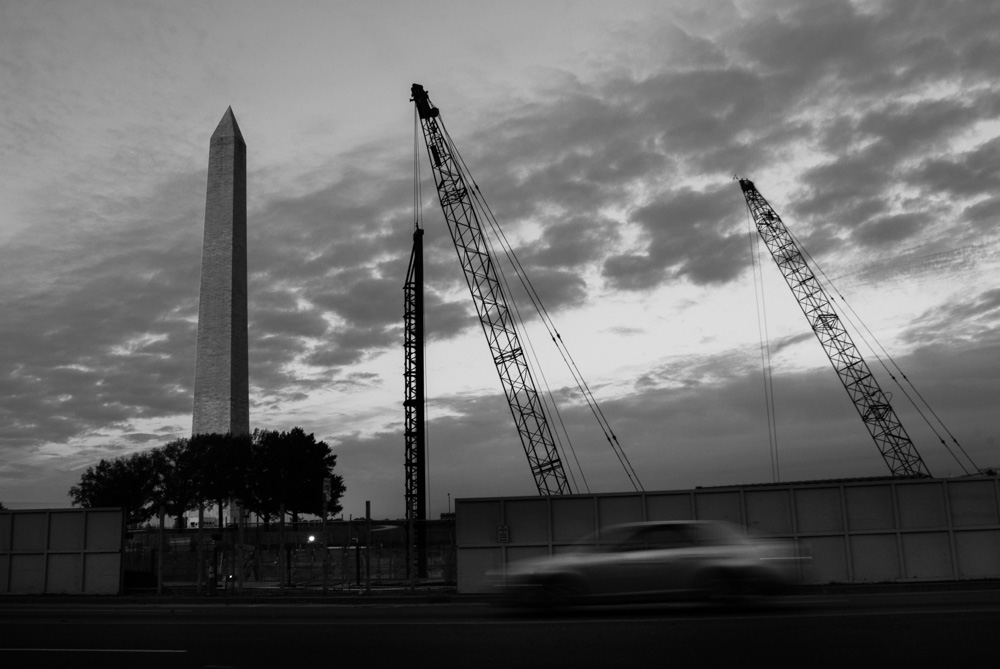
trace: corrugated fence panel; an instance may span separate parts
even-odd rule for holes
[[[1000,564],[1000,531],[994,530],[985,530],[981,531],[970,531],[956,532],[955,537],[957,558],[958,578],[965,579],[999,578],[997,572]]]
[[[465,545],[492,545],[497,543],[497,529],[501,522],[501,503],[498,499],[488,501],[471,501],[463,505],[463,513],[459,516],[456,512],[456,534],[463,537]]]
[[[845,488],[848,526],[851,531],[868,530],[886,530],[895,528],[891,486],[884,485],[875,485],[853,486]]]
[[[661,494],[650,493],[646,495],[646,517],[648,521],[663,520],[687,520],[693,518],[692,502],[693,496],[689,493]]]
[[[748,490],[744,494],[746,509],[747,527],[760,532],[771,534],[789,534],[793,532],[792,511],[790,490],[752,491]]]
[[[504,524],[511,528],[516,528],[516,532],[509,536],[508,541],[513,544],[536,544],[549,545],[549,536],[548,507],[545,499],[534,499],[530,500],[516,500],[506,501],[504,505]]]
[[[899,512],[899,524],[901,529],[944,528],[948,525],[944,494],[944,483],[938,482],[916,483],[896,487]]]
[[[1000,512],[997,499],[996,482],[987,480],[971,480],[967,481],[953,481],[948,484],[949,500],[953,525],[957,527],[992,525],[1000,524]]]
[[[858,583],[894,581],[900,578],[900,562],[896,534],[857,534],[850,537],[853,574],[853,581]]]
[[[983,476],[964,479],[891,479],[764,485],[626,494],[580,495],[544,498],[456,499],[459,592],[483,592],[492,581],[484,575],[488,570],[501,579],[508,563],[529,557],[572,550],[573,542],[599,529],[616,523],[659,520],[714,519],[741,525],[753,532],[793,540],[813,559],[803,579],[812,583],[860,583],[898,581],[1000,578],[1000,478]]]
[[[10,511],[0,512],[0,594],[116,594],[120,592],[124,528],[122,511],[118,509],[59,509],[53,510]]]
[[[842,504],[841,491],[839,487],[820,487],[816,488],[803,488],[793,490],[797,527],[799,533],[842,533],[844,529],[844,510]]]
[[[557,497],[549,498],[551,506],[551,535],[554,543],[566,544],[575,542],[582,537],[595,531],[596,527],[595,508],[595,499],[592,495],[583,497]]]
[[[619,524],[639,522],[644,521],[643,512],[643,500],[637,496],[615,497],[598,497],[599,524],[601,528]]]
[[[844,536],[812,536],[799,539],[799,545],[804,554],[810,557],[806,580],[815,583],[845,583],[851,580],[848,564],[848,554]]]
[[[904,578],[918,580],[949,580],[953,578],[954,572],[949,536],[946,531],[942,532],[908,533],[901,536],[904,561]]]
[[[740,491],[722,492],[714,492],[696,491],[695,500],[696,518],[724,521],[736,524],[743,524],[743,515],[741,511]]]

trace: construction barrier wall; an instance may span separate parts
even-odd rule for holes
[[[619,523],[664,520],[710,519],[727,521],[747,528],[748,533],[794,540],[811,559],[802,581],[815,584],[968,580],[1000,578],[1000,484],[996,475],[955,479],[881,479],[707,488],[679,491],[537,497],[456,499],[457,581],[459,593],[486,592],[505,575],[508,565],[518,560],[566,551],[580,538],[599,529]]]
[[[0,511],[0,594],[119,594],[121,586],[121,568],[124,522],[121,509],[60,509],[48,510]]]

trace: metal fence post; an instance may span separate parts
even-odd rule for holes
[[[371,588],[371,514],[370,510],[371,506],[371,501],[366,501],[366,526],[365,549],[365,561],[366,583],[365,588],[366,594],[370,594]]]
[[[198,525],[196,538],[197,544],[197,582],[196,591],[198,595],[202,595],[204,590],[204,562],[203,539],[204,513],[204,504],[199,504],[198,517]]]
[[[322,592],[324,595],[328,594],[328,580],[329,564],[328,547],[327,522],[328,502],[331,490],[331,478],[324,478],[323,491],[322,516],[322,539],[321,544],[323,552],[322,561]]]
[[[244,543],[245,545],[244,508],[242,502],[237,503],[234,499],[230,505],[236,508],[237,520],[237,545],[235,553],[235,558],[237,574],[237,581],[236,585],[239,592],[243,592],[244,582],[244,568],[245,556]]]
[[[285,507],[282,503],[279,507],[279,535],[278,564],[279,572],[278,576],[281,592],[284,593],[287,579],[287,573],[285,545]]]
[[[164,576],[164,561],[165,539],[165,508],[162,504],[159,508],[158,518],[159,522],[157,560],[157,595],[163,594]]]

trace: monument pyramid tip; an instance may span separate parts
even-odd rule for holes
[[[243,138],[231,106],[228,106],[226,111],[223,116],[213,134],[212,137],[227,136],[232,136],[237,137],[243,142]]]

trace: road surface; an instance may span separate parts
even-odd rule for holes
[[[789,597],[751,608],[723,608],[688,605],[592,608],[530,616],[456,596],[440,601],[377,598],[342,600],[246,600],[0,599],[0,667],[203,667],[207,668],[364,667],[626,667],[630,666],[935,667],[993,666],[1000,657],[1000,588],[928,592],[818,594]]]

